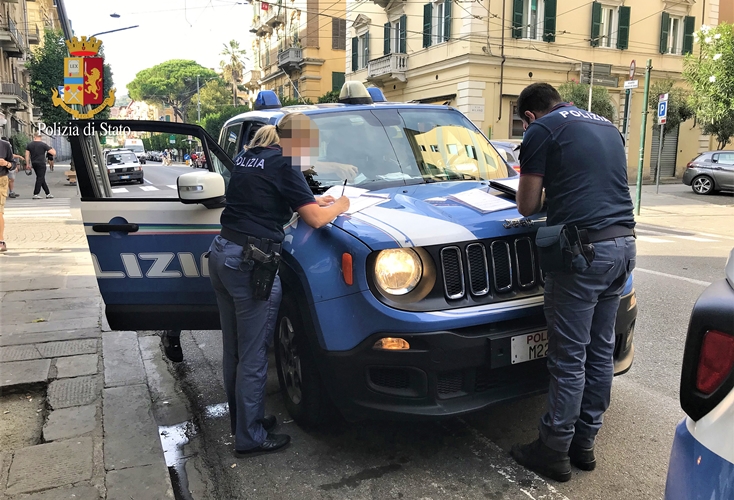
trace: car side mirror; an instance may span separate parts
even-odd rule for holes
[[[718,163],[718,158],[716,157],[712,157],[711,162],[714,163]]]
[[[220,208],[224,206],[225,196],[226,189],[224,179],[219,173],[208,172],[194,172],[184,174],[178,177],[177,182],[178,195],[181,202],[185,204],[202,204],[207,208]]]

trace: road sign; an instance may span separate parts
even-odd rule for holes
[[[662,94],[660,98],[658,106],[658,124],[662,125],[666,123],[667,119],[668,99],[668,94]]]
[[[610,64],[606,64],[594,63],[593,68],[594,77],[600,76],[599,77],[611,75],[612,65]],[[591,63],[586,62],[582,62],[581,69],[581,73],[587,75],[591,74]]]
[[[176,140],[176,136],[174,135],[170,135],[169,137],[169,141],[171,144],[175,144]]]
[[[635,60],[632,60],[630,64],[629,71],[629,78],[631,81],[634,77],[634,76],[636,69],[636,64]]]
[[[593,79],[593,86],[602,86],[614,88],[619,88],[619,78],[610,76],[598,76],[595,71]],[[590,84],[590,79],[588,74],[582,74],[580,79],[580,83],[585,84]]]
[[[624,82],[624,88],[627,89],[631,89],[638,88],[639,86],[639,80],[628,80]]]

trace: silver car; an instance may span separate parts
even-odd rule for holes
[[[695,193],[705,195],[719,190],[734,191],[734,151],[709,151],[701,154],[697,157],[687,164],[683,177],[683,184],[690,185]]]

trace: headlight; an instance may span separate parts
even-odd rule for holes
[[[387,294],[399,296],[407,294],[415,288],[420,281],[423,274],[423,267],[420,257],[411,249],[388,249],[380,252],[376,258],[375,263],[375,281],[378,287]]]

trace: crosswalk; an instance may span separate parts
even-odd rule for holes
[[[70,203],[70,199],[66,198],[42,199],[16,199],[7,199],[4,214],[6,219],[30,218],[35,219],[57,219],[61,218],[68,219],[72,218]]]
[[[667,244],[685,241],[690,241],[704,243],[709,243],[720,242],[727,238],[715,235],[675,231],[665,231],[643,228],[638,225],[636,229],[637,241],[656,244]]]
[[[168,190],[162,188],[168,188],[173,190],[177,190],[177,185],[173,184],[173,185],[158,186],[148,185],[135,186],[119,187],[115,187],[111,188],[111,193],[116,194],[134,192],[137,190],[148,192],[163,190],[166,191]]]

